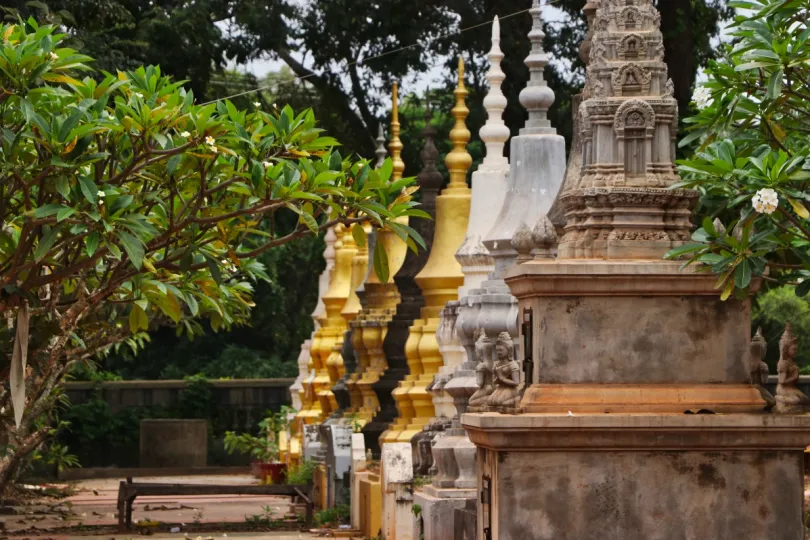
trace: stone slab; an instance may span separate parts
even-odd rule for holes
[[[172,468],[187,467],[200,468],[207,466],[208,436],[208,424],[206,420],[192,419],[142,419],[140,423],[140,466],[148,468]]]
[[[614,449],[700,450],[717,449],[779,449],[802,450],[810,444],[810,415],[732,414],[659,415],[649,414],[622,415],[616,414],[590,415],[535,414],[507,415],[495,413],[464,414],[461,421],[476,446],[497,450],[514,451],[529,449],[545,450],[584,449],[607,451]]]
[[[427,496],[438,499],[463,499],[474,498],[476,495],[477,489],[458,489],[454,488],[444,489],[429,485],[424,487],[423,491]]]
[[[705,272],[699,272],[699,266],[693,265],[684,268],[681,261],[642,260],[611,261],[599,259],[574,260],[554,259],[550,260],[536,260],[510,267],[505,273],[505,280],[514,295],[519,298],[536,295],[551,296],[608,296],[643,295],[666,296],[697,295],[719,297],[721,291],[715,288],[716,278]],[[752,280],[751,293],[756,292],[761,282]]]

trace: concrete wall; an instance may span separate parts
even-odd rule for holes
[[[216,414],[216,431],[227,430],[241,431],[255,429],[256,423],[268,410],[277,411],[282,406],[291,404],[289,389],[295,379],[281,379],[210,380],[212,398]],[[90,400],[99,389],[102,396],[114,411],[132,407],[170,406],[177,403],[186,384],[184,380],[163,380],[159,381],[116,381],[99,383],[87,382],[71,382],[65,384],[65,391],[72,404],[79,404]]]

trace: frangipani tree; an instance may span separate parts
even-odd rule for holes
[[[256,258],[266,250],[336,226],[353,226],[358,241],[364,242],[362,222],[393,230],[415,248],[423,240],[399,218],[423,214],[410,199],[412,179],[390,182],[391,162],[374,171],[366,161],[350,161],[334,150],[338,141],[322,135],[310,110],[296,115],[291,109],[238,111],[229,101],[198,105],[181,84],[162,77],[157,66],[115,75],[91,72],[90,58],[59,46],[62,37],[51,27],[29,22],[1,27],[0,64],[0,310],[4,322],[0,329],[0,492],[26,457],[51,434],[50,417],[59,384],[72,365],[127,341],[136,348],[151,327],[168,322],[189,335],[202,331],[199,318],[207,318],[214,330],[245,322],[251,306],[252,282],[268,278]],[[388,279],[385,253],[379,251],[374,258],[380,278]],[[276,217],[286,213],[294,225],[278,230]]]
[[[698,189],[701,194],[702,212],[708,216],[693,236],[694,242],[673,250],[669,257],[689,256],[689,263],[700,261],[718,275],[718,288],[723,288],[723,299],[735,292],[746,294],[753,277],[761,277],[771,282],[797,284],[796,293],[805,296],[810,288],[810,251],[810,214],[808,210],[810,169],[810,28],[807,21],[810,10],[810,0],[739,0],[728,2],[730,6],[745,10],[731,26],[732,45],[727,46],[724,59],[711,64],[707,71],[708,81],[696,90],[694,99],[701,112],[688,120],[691,133],[680,143],[684,146],[699,141],[700,147],[693,158],[679,162],[684,181],[678,186]]]

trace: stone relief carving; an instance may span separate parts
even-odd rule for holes
[[[646,102],[639,100],[631,100],[623,103],[616,111],[614,119],[614,129],[618,131],[625,128],[650,128],[654,126],[655,120],[655,114],[652,106]]]
[[[649,93],[650,82],[652,77],[650,71],[637,63],[632,62],[622,66],[622,67],[612,73],[612,84],[614,92],[617,96],[628,95],[645,95]]]
[[[640,34],[631,34],[624,37],[619,44],[618,51],[618,56],[620,60],[644,59],[647,55],[647,49],[645,40]]]
[[[749,347],[749,367],[751,382],[758,390],[766,403],[765,410],[770,410],[775,406],[776,401],[772,394],[765,387],[768,381],[769,371],[768,367],[764,360],[767,350],[767,343],[760,328],[759,327]]]
[[[493,392],[492,373],[492,345],[491,341],[485,334],[482,328],[475,344],[475,352],[477,361],[476,372],[476,381],[479,388],[470,398],[468,406],[475,407],[485,406],[489,397]]]
[[[626,30],[630,30],[640,28],[642,17],[641,12],[638,7],[631,5],[621,10],[618,21],[617,21],[620,28]]]
[[[518,406],[520,395],[520,366],[514,358],[514,343],[508,332],[502,332],[497,339],[495,348],[496,354],[496,361],[492,369],[492,377],[494,389],[487,402],[490,407],[509,408]]]
[[[810,399],[799,390],[796,385],[799,379],[799,369],[794,360],[797,349],[797,338],[792,334],[790,325],[788,323],[779,343],[780,349],[780,358],[777,366],[778,382],[775,400],[776,399],[775,412],[782,414],[796,414],[806,412],[810,403]]]
[[[591,48],[590,57],[590,65],[604,65],[606,62],[606,58],[607,50],[604,44],[599,41],[596,45]]]

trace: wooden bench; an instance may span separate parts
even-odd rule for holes
[[[130,530],[132,525],[132,509],[135,499],[140,496],[186,496],[209,495],[278,495],[302,498],[306,506],[306,524],[309,528],[312,524],[313,515],[312,486],[303,485],[230,485],[192,484],[145,483],[134,483],[131,477],[124,481],[120,482],[117,504],[118,510],[118,524],[119,532],[125,532]]]

